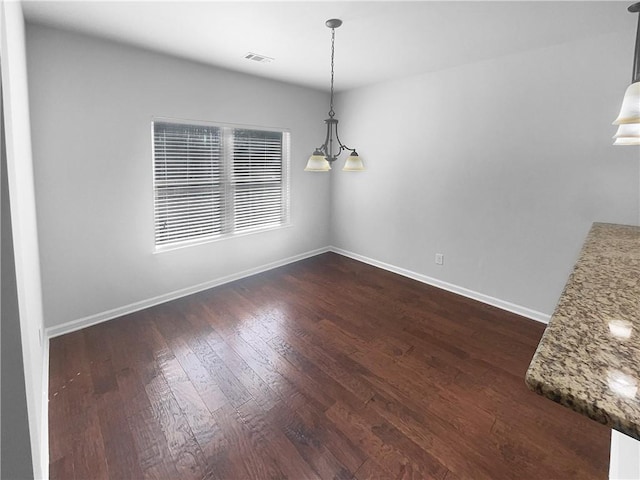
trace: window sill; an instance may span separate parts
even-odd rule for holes
[[[285,224],[262,228],[258,228],[240,233],[226,234],[183,241],[183,242],[159,246],[154,246],[153,255],[158,254],[211,243],[234,239],[251,235],[284,229],[292,227],[292,223],[290,222]]]

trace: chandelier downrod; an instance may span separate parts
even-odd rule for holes
[[[634,55],[633,72],[632,77],[632,83],[639,82],[640,80],[640,14],[638,20],[638,24],[637,28],[635,48]],[[628,11],[632,13],[640,13],[640,1],[628,7]]]
[[[330,108],[329,112],[330,119],[334,117],[335,113],[333,109],[334,101],[334,67],[335,45],[335,28],[339,27],[342,23],[341,20],[335,19],[326,21],[326,25],[331,28],[332,33],[331,42],[331,70],[330,93]],[[336,23],[330,23],[332,22],[338,22]]]

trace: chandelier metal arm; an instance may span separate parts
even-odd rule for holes
[[[347,150],[351,152],[355,152],[355,148],[350,148],[343,144],[342,143],[339,138],[337,128],[336,126],[336,138],[341,148],[341,150]]]
[[[315,150],[317,150],[322,152],[326,155],[325,156],[329,154],[327,147],[329,143],[330,140],[331,128],[329,124],[329,119],[325,120],[326,124],[327,122],[327,131],[325,139],[323,144]]]
[[[338,124],[338,120],[334,118],[325,119],[327,126],[327,132],[324,143],[320,147],[316,148],[316,151],[322,152],[330,163],[335,161],[342,151],[346,150],[351,152],[355,152],[355,148],[351,148],[343,144],[339,138],[337,126]],[[333,151],[333,142],[332,129],[339,147],[335,154]]]

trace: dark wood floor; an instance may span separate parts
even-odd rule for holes
[[[610,430],[526,390],[523,375],[544,329],[543,325],[334,254],[326,254],[50,340],[50,455],[51,479],[205,479],[421,479],[607,479]]]

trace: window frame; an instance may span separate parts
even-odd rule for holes
[[[290,227],[291,223],[290,189],[291,137],[290,129],[279,127],[273,127],[198,120],[180,119],[165,117],[152,117],[150,124],[151,138],[152,216],[152,235],[153,253],[158,253],[255,234]],[[218,234],[207,235],[175,241],[158,245],[156,230],[157,213],[156,198],[156,158],[155,123],[162,123],[191,126],[215,127],[220,129],[220,136],[221,151],[220,155],[222,192],[220,209],[222,232]],[[269,225],[234,231],[235,211],[233,196],[234,183],[233,174],[234,159],[233,154],[234,130],[262,131],[282,134],[281,147],[281,191],[280,204],[283,211],[280,222],[275,225]]]

